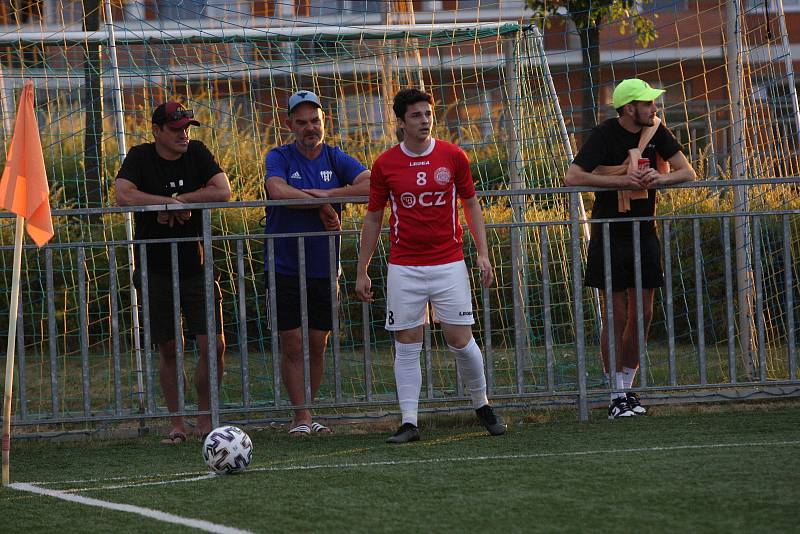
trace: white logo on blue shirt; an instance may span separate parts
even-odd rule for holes
[[[324,170],[319,172],[324,182],[330,182],[333,175],[333,171],[328,170]]]
[[[291,174],[290,179],[298,179],[296,180],[302,179],[301,174],[300,176],[299,172],[295,171],[295,172]]]

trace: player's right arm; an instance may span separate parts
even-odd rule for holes
[[[370,262],[376,248],[382,227],[383,217],[383,209],[376,211],[367,211],[363,221],[361,234],[357,268],[356,291],[357,296],[361,301],[371,302],[373,299],[373,293],[371,287],[371,280],[367,273]]]

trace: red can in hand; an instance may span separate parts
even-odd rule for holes
[[[650,168],[650,160],[647,158],[640,158],[638,161],[638,170],[642,171],[646,170]]]

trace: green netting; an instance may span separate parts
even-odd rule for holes
[[[387,14],[382,2],[240,2],[190,1],[114,2],[108,20],[101,2],[0,3],[0,76],[7,145],[15,99],[25,77],[35,80],[39,120],[55,210],[113,206],[113,179],[125,148],[151,140],[149,118],[155,105],[175,97],[194,110],[202,124],[191,133],[210,147],[231,179],[235,201],[263,199],[263,159],[270,147],[292,140],[283,124],[285,103],[290,93],[303,87],[318,92],[325,110],[328,139],[368,165],[395,141],[390,99],[399,87],[421,84],[436,97],[437,137],[457,142],[468,152],[479,191],[558,187],[583,130],[582,107],[596,108],[598,121],[615,113],[607,102],[615,80],[637,75],[667,89],[662,112],[703,179],[766,178],[797,175],[798,119],[790,56],[776,13],[742,13],[740,123],[733,121],[728,67],[720,51],[725,45],[725,4],[645,4],[663,38],[648,50],[610,28],[602,46],[610,54],[600,70],[599,103],[580,102],[578,89],[583,69],[570,25],[527,26],[527,18],[481,24],[459,22],[407,27],[384,24],[412,22],[409,13]],[[140,397],[139,380],[152,383],[158,355],[147,350],[138,364],[133,339],[126,246],[126,229],[122,214],[90,215],[60,212],[51,249],[54,278],[48,285],[45,253],[32,250],[25,252],[20,350],[25,384],[22,412],[48,413],[58,393],[56,412],[108,410],[116,401],[108,251],[116,251],[122,407],[134,408]],[[498,286],[489,291],[490,325],[479,310],[475,333],[481,346],[490,344],[495,394],[575,389],[575,343],[567,194],[540,191],[513,202],[507,195],[483,198]],[[229,363],[222,398],[233,405],[240,401],[241,328],[246,326],[251,405],[269,407],[275,400],[271,338],[264,314],[262,207],[216,210],[214,258],[221,272]],[[728,380],[721,222],[708,218],[700,227],[704,323],[701,329],[695,314],[695,265],[692,221],[674,221],[671,230],[678,383],[697,383],[698,334],[702,331],[711,381]],[[365,399],[361,305],[354,298],[356,243],[364,206],[349,206],[344,217],[342,300],[340,323],[342,401]],[[786,358],[785,268],[779,258],[784,220],[778,215],[764,218],[745,246],[759,242],[764,280],[764,316],[769,378],[788,377]],[[389,337],[382,327],[384,301],[377,299],[370,324],[372,397],[390,401],[394,388]],[[729,213],[735,206],[731,189],[674,190],[662,195],[661,214]],[[432,382],[424,385],[439,399],[460,391],[452,359],[436,330],[431,340]],[[651,383],[669,383],[664,299],[660,299],[653,329],[649,370]],[[753,210],[798,210],[793,186],[747,187],[748,200]],[[604,382],[597,360],[597,298],[588,290],[583,296],[592,385]],[[10,285],[13,219],[1,218],[0,278]],[[549,385],[545,345],[544,268],[549,276],[551,330],[554,358]],[[239,323],[236,236],[241,237],[246,324]],[[384,287],[386,249],[381,244],[370,272],[377,287]],[[788,216],[790,243],[798,258],[798,218],[795,211]],[[325,402],[335,396],[331,361],[320,393]],[[740,373],[757,372],[747,358],[736,356]],[[522,314],[514,320],[514,278]],[[542,264],[542,232],[546,233],[547,264]],[[512,264],[512,243],[519,242],[519,259]],[[80,261],[78,244],[84,244],[85,262]],[[583,199],[590,210],[591,193]]]

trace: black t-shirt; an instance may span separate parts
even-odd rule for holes
[[[619,124],[618,118],[611,118],[595,127],[575,158],[573,163],[590,173],[599,165],[614,166],[622,164],[628,156],[628,150],[638,147],[641,133],[631,133]],[[655,215],[656,190],[649,190],[647,199],[631,200],[631,211],[624,213],[618,212],[618,196],[616,190],[595,192],[595,200],[592,212],[592,218],[644,217]],[[668,129],[661,123],[650,141],[642,152],[642,157],[650,159],[651,167],[655,167],[657,152],[665,161],[681,150],[681,146]],[[631,236],[631,224],[610,224],[610,229],[613,234]],[[653,222],[641,223],[640,232],[652,232],[656,230]],[[592,225],[592,234],[601,232],[601,225]]]
[[[170,197],[174,194],[188,193],[204,187],[211,178],[217,174],[223,172],[206,146],[200,141],[190,140],[188,150],[178,160],[165,160],[158,155],[154,143],[147,143],[133,147],[126,156],[117,176],[135,184],[140,191],[155,195]],[[202,210],[192,210],[192,217],[182,225],[176,224],[171,226],[157,223],[157,212],[134,213],[135,239],[158,239],[180,237],[197,237],[202,235]],[[181,274],[187,275],[201,273],[203,263],[202,242],[178,242],[179,269]],[[157,273],[171,273],[171,252],[169,243],[147,245],[148,270]],[[137,265],[139,248],[135,247]]]

